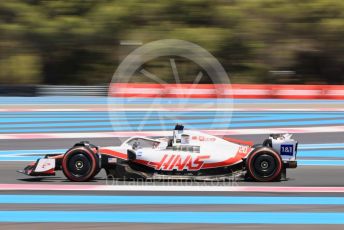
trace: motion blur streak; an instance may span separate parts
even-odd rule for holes
[[[231,76],[232,83],[312,84],[342,84],[344,79],[343,70],[343,18],[344,6],[342,1],[334,0],[323,0],[301,1],[296,0],[214,1],[199,0],[187,1],[153,1],[149,2],[140,0],[122,1],[111,0],[103,1],[45,1],[33,0],[27,1],[14,0],[0,2],[0,35],[1,58],[0,67],[0,84],[82,84],[89,85],[109,83],[116,65],[134,48],[151,41],[171,38],[187,40],[200,45],[216,56]],[[173,82],[173,73],[162,59],[151,63],[147,63],[145,67],[168,83]],[[192,82],[191,76],[195,75],[195,66],[191,63],[175,58],[177,66],[183,65],[184,72],[179,76],[189,76],[180,79],[183,84]],[[150,80],[139,74],[134,82],[146,82]],[[209,78],[204,78],[200,83],[209,83]]]
[[[344,197],[288,197],[284,196],[272,197],[265,196],[263,200],[261,196],[251,197],[253,196],[237,196],[233,197],[223,196],[105,196],[107,195],[99,196],[95,196],[85,195],[81,196],[63,195],[0,195],[0,204],[102,204],[106,205],[123,204],[132,204],[171,205],[182,204],[187,205],[210,204],[216,204],[220,205],[231,204],[251,204],[290,205],[344,205]]]
[[[229,224],[344,224],[344,213],[320,212],[278,212],[280,213],[272,212],[123,212],[79,211],[0,211],[0,222],[79,222],[83,223],[94,222],[108,222],[131,223],[190,223]]]
[[[39,222],[54,223],[81,222],[90,227],[93,222],[138,223],[144,224],[153,223],[244,224],[306,224],[313,228],[319,224],[343,224],[344,203],[343,198],[344,188],[340,186],[344,183],[341,173],[344,163],[341,124],[344,113],[340,111],[328,112],[330,105],[334,109],[341,109],[342,104],[337,101],[318,102],[314,101],[272,100],[253,100],[260,109],[273,109],[269,111],[249,111],[251,105],[248,100],[239,100],[235,105],[247,111],[234,111],[231,124],[238,127],[227,130],[211,130],[215,133],[232,134],[234,138],[251,140],[259,144],[270,131],[279,132],[289,130],[300,142],[298,154],[299,166],[296,170],[288,173],[288,180],[277,183],[256,184],[251,182],[237,181],[234,187],[232,183],[216,184],[209,183],[177,184],[167,184],[163,182],[128,184],[124,181],[109,186],[102,171],[95,180],[84,184],[71,184],[63,179],[63,175],[58,173],[55,178],[29,178],[14,172],[26,163],[21,161],[35,160],[44,154],[62,153],[74,143],[83,139],[88,139],[98,145],[118,145],[129,136],[136,135],[134,131],[103,132],[90,130],[100,128],[96,122],[104,122],[104,128],[108,128],[109,122],[106,111],[34,111],[26,112],[20,111],[0,112],[3,133],[0,142],[0,166],[1,183],[0,207],[3,223],[11,218],[16,222]],[[154,119],[150,120],[153,131],[146,131],[146,135],[165,134],[159,125],[153,125],[157,117],[167,122],[170,115],[183,122],[200,125],[209,128],[207,122],[214,117],[214,123],[220,127],[226,122],[224,117],[218,116],[212,111],[194,111],[182,112],[161,111],[152,113]],[[109,114],[124,121],[118,129],[129,129],[137,123],[145,111],[121,112],[116,111]],[[77,127],[72,124],[87,124],[83,132],[76,132]],[[62,125],[67,130],[57,134],[55,124]],[[146,106],[147,101],[143,100],[139,103],[133,104],[134,108]],[[301,108],[315,111],[296,111]],[[39,133],[43,128],[48,129],[46,133]],[[42,104],[39,109],[50,109]],[[195,105],[206,102],[199,99]],[[102,105],[98,98],[97,104],[91,107]],[[5,133],[10,126],[12,133]],[[282,111],[278,109],[290,109],[290,111]],[[71,104],[74,108],[80,104]]]

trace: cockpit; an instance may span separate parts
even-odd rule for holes
[[[132,147],[133,150],[143,148],[155,148],[159,146],[160,142],[158,141],[137,137],[135,138],[133,138],[127,141],[126,144]]]
[[[174,151],[191,152],[200,153],[200,147],[198,143],[194,141],[194,136],[188,132],[184,132],[184,126],[177,124],[173,132],[173,138],[168,138],[152,139],[141,137],[133,137],[127,140],[124,144],[128,145],[134,150],[145,148],[150,148],[163,150],[165,149]]]
[[[169,143],[169,147],[174,151],[183,151],[199,153],[200,151],[200,146],[196,145],[194,145],[193,141],[191,141],[192,136],[188,133],[184,132],[184,126],[180,124],[177,124],[175,127],[173,135],[173,139],[171,139]]]

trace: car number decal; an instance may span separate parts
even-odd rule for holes
[[[292,156],[294,151],[293,150],[293,145],[289,144],[287,145],[281,145],[280,153],[281,155]]]

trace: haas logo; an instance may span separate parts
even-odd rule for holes
[[[51,165],[52,164],[48,162],[41,165],[43,166],[40,166],[44,169],[45,168],[49,168]]]
[[[203,165],[205,160],[211,158],[209,157],[211,156],[207,155],[198,156],[194,158],[193,159],[191,155],[189,155],[184,158],[183,158],[179,155],[171,155],[165,154],[161,160],[160,162],[149,162],[149,165],[153,166],[156,170],[162,170],[171,171],[175,169],[179,171],[186,169],[190,171],[195,171],[200,169]]]

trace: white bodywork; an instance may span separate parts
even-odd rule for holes
[[[39,160],[37,165],[35,169],[35,172],[39,173],[42,172],[46,172],[52,170],[56,169],[55,168],[55,159],[52,159],[44,158]]]
[[[283,161],[294,161],[296,160],[297,146],[297,141],[291,138],[292,135],[290,134],[282,134],[275,138],[274,138],[271,136],[268,138],[271,139],[272,144],[272,148],[281,155]]]
[[[185,130],[176,128],[173,132],[172,138],[162,138],[152,139],[144,137],[132,137],[125,141],[122,145],[96,148],[97,154],[100,158],[103,156],[107,162],[104,167],[111,169],[115,164],[120,165],[123,160],[126,165],[128,160],[138,164],[146,166],[158,171],[195,171],[209,169],[222,168],[226,172],[230,171],[232,166],[240,166],[234,168],[240,168],[245,169],[246,165],[242,164],[255,148],[252,144],[244,141],[234,140],[228,140],[197,131]],[[296,167],[297,141],[293,140],[290,134],[272,134],[264,143],[265,148],[270,147],[280,155],[286,168]],[[26,167],[22,172],[28,175],[40,174],[44,173],[49,175],[53,173],[56,165],[56,159],[61,159],[65,156],[62,154],[57,156],[42,158],[37,162]],[[256,147],[263,147],[261,145]]]
[[[102,153],[106,150],[109,155],[119,153],[126,154],[129,148],[135,152],[137,162],[159,170],[170,171],[174,170],[181,171],[185,170],[189,171],[193,171],[210,168],[222,167],[239,163],[248,155],[251,150],[251,147],[247,145],[242,145],[230,142],[221,138],[196,131],[184,130],[174,130],[173,139],[162,138],[160,139],[152,139],[141,137],[132,137],[118,147],[111,147],[103,148],[99,151]],[[172,142],[169,146],[169,141]]]

